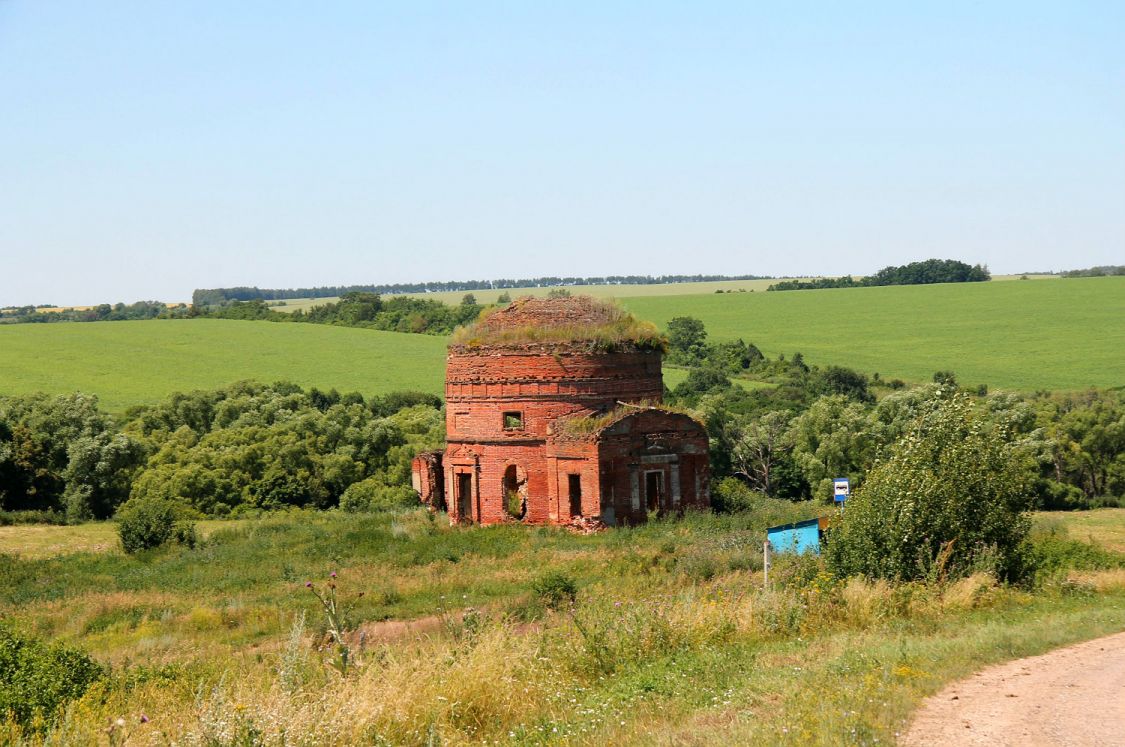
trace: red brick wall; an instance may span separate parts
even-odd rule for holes
[[[513,440],[531,437],[545,439],[549,423],[561,416],[612,408],[617,402],[661,401],[663,390],[659,353],[646,351],[607,354],[567,353],[554,354],[535,351],[494,349],[470,354],[451,353],[447,360],[446,396],[447,408],[447,437],[450,441]],[[503,427],[503,414],[506,410],[523,412],[523,430],[507,432]]]
[[[508,521],[505,472],[513,464],[526,476],[526,523],[563,523],[572,519],[569,475],[579,476],[582,516],[595,517],[612,504],[617,524],[644,522],[648,515],[644,492],[645,472],[660,472],[664,495],[660,512],[680,511],[690,506],[709,506],[707,435],[700,424],[686,416],[659,410],[642,410],[587,438],[557,439],[547,434],[552,423],[562,416],[606,412],[621,402],[660,402],[663,389],[659,352],[633,351],[599,354],[582,350],[528,346],[451,351],[447,359],[447,450],[443,461],[445,500],[451,518],[488,524]],[[458,497],[458,473],[471,474],[472,494],[465,517]],[[520,412],[521,427],[505,427],[504,413]],[[632,498],[638,489],[639,506]]]
[[[685,415],[654,410],[640,412],[604,430],[599,439],[598,456],[601,466],[601,484],[606,503],[614,506],[615,524],[632,524],[644,522],[649,515],[646,487],[646,472],[656,472],[661,475],[662,497],[658,506],[658,513],[679,513],[688,508],[705,508],[710,505],[708,439],[702,425]]]

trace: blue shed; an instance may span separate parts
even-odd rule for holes
[[[828,518],[818,518],[790,524],[767,528],[767,538],[774,553],[779,553],[793,552],[799,554],[808,552],[819,553],[823,532],[828,522]]]

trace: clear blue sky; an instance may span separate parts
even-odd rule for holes
[[[1125,2],[643,3],[212,2],[0,0],[0,304],[188,299],[193,288],[238,285],[274,287],[567,274],[667,273],[856,274],[931,256],[987,263],[995,273],[1125,263]]]

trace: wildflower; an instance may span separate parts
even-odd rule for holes
[[[149,719],[146,714],[142,713],[140,717],[140,723],[146,723],[150,720]]]
[[[332,573],[331,571],[330,577],[334,579],[337,577],[337,574],[334,570]]]
[[[313,585],[311,581],[305,583],[306,588],[312,588]]]
[[[119,727],[123,727],[127,724],[123,718],[119,718],[115,721],[115,725]]]

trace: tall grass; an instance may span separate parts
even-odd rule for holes
[[[968,665],[969,650],[986,661],[1068,640],[1066,635],[1043,624],[1048,620],[1069,620],[1072,635],[1080,636],[1125,625],[1121,586],[1092,604],[1081,594],[1031,596],[999,587],[988,577],[972,577],[947,587],[894,587],[855,580],[831,587],[816,581],[802,586],[764,590],[739,571],[714,582],[622,602],[603,590],[591,590],[573,611],[550,615],[537,626],[519,627],[503,614],[492,614],[469,635],[434,635],[373,646],[362,652],[355,674],[346,678],[316,662],[316,655],[294,665],[291,639],[279,652],[235,661],[200,674],[190,698],[180,682],[112,686],[80,701],[54,736],[82,742],[119,715],[147,714],[152,725],[135,725],[129,738],[139,744],[156,743],[168,735],[185,744],[347,745],[352,744],[602,744],[608,741],[647,744],[671,722],[737,711],[735,736],[714,728],[703,743],[727,743],[868,744],[891,741],[911,701]],[[1009,623],[1004,634],[995,625],[1000,616]],[[314,650],[319,640],[310,635],[304,648]]]
[[[656,735],[673,743],[889,744],[917,699],[977,665],[1125,626],[1125,577],[1116,569],[1062,572],[1036,591],[1007,588],[980,574],[949,584],[903,584],[833,579],[815,557],[779,557],[767,589],[756,562],[764,527],[803,508],[765,500],[750,512],[724,516],[698,515],[590,536],[527,527],[449,528],[420,511],[380,516],[298,513],[249,522],[215,533],[197,549],[167,548],[135,557],[82,553],[49,560],[3,561],[3,614],[23,629],[47,638],[78,642],[113,667],[114,675],[73,704],[47,735],[56,744],[99,743],[110,724],[128,744],[274,745],[417,744],[651,744]],[[331,667],[332,641],[304,581],[321,579],[335,569],[342,592],[367,591],[345,636],[354,656],[346,676]],[[538,603],[548,573],[574,581],[555,605]],[[379,620],[434,615],[436,624],[409,630]],[[34,739],[9,723],[0,740]]]

